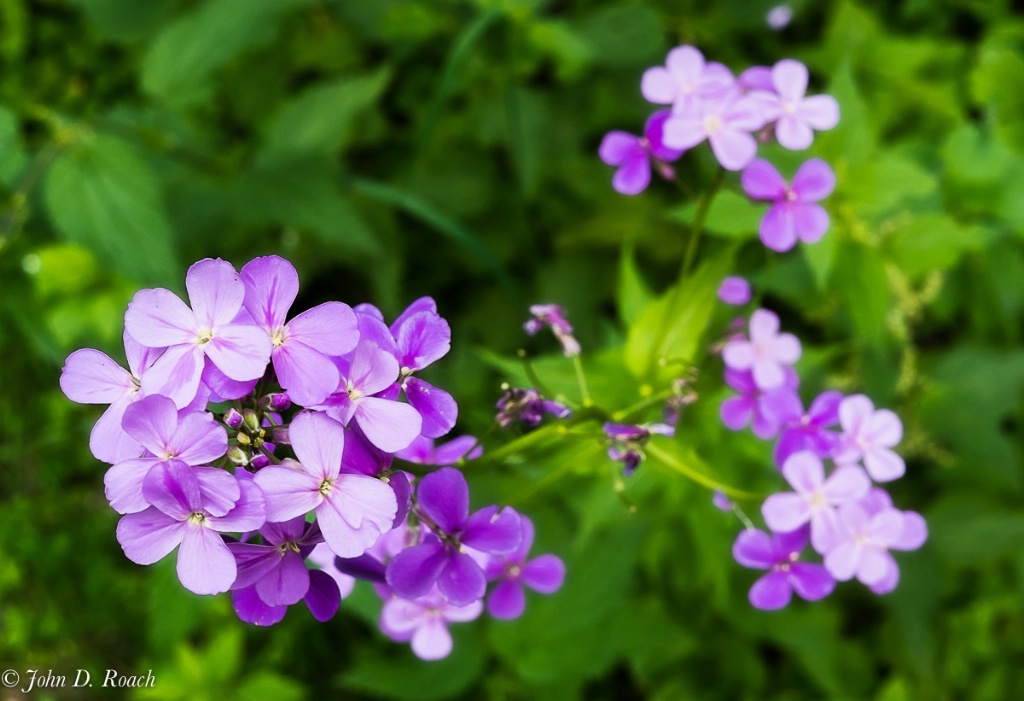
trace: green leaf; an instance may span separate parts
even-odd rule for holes
[[[665,45],[662,38],[666,35],[657,11],[640,3],[606,7],[598,11],[583,23],[581,35],[593,49],[593,62],[603,66],[644,67],[658,63],[664,56]]]
[[[249,0],[213,0],[201,5],[162,31],[149,50],[143,62],[141,80],[144,90],[179,108],[191,106],[209,98],[215,73],[246,50],[265,45],[274,39],[279,21],[293,10],[313,4],[314,0],[275,0],[271,2],[253,2]]]
[[[21,145],[20,128],[17,116],[7,108],[0,106],[0,182],[12,188],[27,164],[27,157]]]
[[[83,141],[57,158],[47,174],[44,185],[44,196],[51,219],[64,237],[93,251],[100,260],[128,278],[142,283],[175,286],[179,284],[179,268],[174,250],[173,233],[168,222],[158,184],[147,163],[140,158],[129,144],[115,137],[102,135]]]
[[[1016,554],[1024,537],[1024,514],[980,498],[968,496],[949,496],[927,513],[931,544],[942,558],[959,565],[969,565]]]
[[[914,217],[910,222],[895,229],[886,241],[886,252],[905,274],[914,279],[919,279],[936,270],[944,271],[954,266],[965,252],[984,248],[989,241],[983,229],[976,227],[963,227],[946,215],[932,214]]]
[[[886,321],[890,300],[888,279],[877,251],[852,241],[844,241],[840,244],[837,256],[841,264],[833,269],[832,284],[837,289],[843,303],[842,307],[849,319],[854,335],[872,345],[880,346],[886,334]]]
[[[1020,152],[1024,152],[1024,95],[1018,90],[1007,89],[1007,86],[1024,85],[1024,59],[1017,50],[990,42],[982,47],[977,65],[971,76],[972,94],[977,101],[986,105],[989,117],[995,125],[997,134],[1011,147]]]
[[[726,190],[717,194],[708,211],[705,227],[708,232],[724,237],[745,240],[755,238],[758,234],[760,222],[767,208],[763,203],[755,203],[748,198],[733,191]],[[687,224],[692,224],[698,207],[697,202],[690,202],[670,212],[669,218]]]
[[[938,183],[934,174],[903,155],[889,153],[880,156],[849,171],[849,175],[843,180],[842,192],[864,217],[881,215],[909,202],[922,199],[936,191]]]
[[[633,244],[626,244],[623,248],[620,258],[617,300],[620,319],[628,326],[633,324],[653,297],[653,293],[645,281],[637,268]]]

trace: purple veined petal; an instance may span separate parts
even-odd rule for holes
[[[871,487],[871,482],[861,467],[853,465],[847,465],[837,468],[821,485],[821,491],[831,503],[838,504],[858,500],[867,495]]]
[[[678,95],[678,85],[671,73],[665,67],[657,66],[647,69],[644,73],[641,80],[641,93],[645,99],[654,104],[672,104]],[[610,162],[602,156],[606,163]]]
[[[450,432],[454,426],[458,415],[458,408],[454,399],[449,393],[415,377],[411,377],[406,380],[405,387],[406,396],[410,404],[420,415],[422,419],[421,431],[423,436],[430,438],[438,438]]]
[[[374,342],[362,339],[356,347],[352,359],[348,377],[349,383],[363,395],[374,395],[392,385],[399,376],[399,367],[397,359]]]
[[[304,517],[299,516],[280,522],[267,522],[260,529],[260,533],[266,542],[272,545],[279,545],[291,541],[297,542],[303,540],[303,536],[306,532],[306,523]]]
[[[263,545],[235,542],[230,542],[226,544],[235,559],[237,574],[231,588],[237,590],[250,587],[269,574],[279,566],[283,558],[281,551],[272,545]]]
[[[341,472],[351,474],[363,474],[371,476],[376,476],[389,467],[393,460],[391,455],[381,451],[371,444],[360,431],[356,424],[352,424],[346,431],[346,437]]]
[[[141,378],[141,389],[147,395],[162,395],[170,398],[179,409],[189,405],[198,393],[205,361],[203,350],[194,343],[188,343],[169,347]]]
[[[519,514],[520,522],[520,539],[519,544],[516,550],[504,556],[507,562],[523,562],[528,555],[533,545],[535,534],[534,526],[531,520],[524,515]]]
[[[795,553],[799,554],[803,551],[809,540],[810,531],[809,527],[805,526],[794,531],[774,533],[773,537],[777,546],[778,551],[782,557],[788,558]]]
[[[445,533],[455,533],[464,529],[469,517],[469,491],[465,478],[461,471],[451,467],[445,467],[426,475],[420,480],[417,493],[419,507]]]
[[[799,360],[801,353],[801,346],[799,341],[793,334],[783,333],[777,336],[772,346],[775,359],[780,363],[789,364],[795,363]]]
[[[779,144],[790,150],[802,150],[808,148],[813,142],[813,131],[806,123],[792,116],[783,115],[776,123],[775,134]]]
[[[787,188],[785,181],[774,166],[769,162],[763,159],[755,159],[743,172],[741,178],[742,187],[747,195],[754,199],[774,201],[785,197]]]
[[[889,545],[890,548],[900,550],[915,550],[921,547],[927,539],[928,535],[927,525],[924,519],[918,512],[902,512],[904,521],[903,528],[898,538],[891,541]]]
[[[202,347],[209,358],[228,378],[241,382],[260,378],[264,374],[271,355],[271,341],[263,330],[246,324],[229,324],[217,329],[214,338]]]
[[[454,606],[450,602],[446,602],[441,605],[441,613],[444,620],[451,622],[466,622],[474,620],[483,612],[484,606],[482,601],[477,601],[465,606]]]
[[[254,480],[265,496],[267,521],[278,522],[305,515],[316,508],[322,502],[323,497],[319,490],[322,480],[303,470],[272,465],[263,468],[256,474]]]
[[[340,381],[340,376],[337,366],[325,355],[295,338],[289,338],[287,342],[273,351],[272,360],[277,378],[282,388],[286,390],[291,400],[298,405],[307,407],[319,404],[335,391]]]
[[[379,624],[382,632],[390,638],[398,642],[404,642],[409,640],[414,632],[421,624],[424,612],[424,605],[417,601],[412,601],[401,598],[394,597],[385,600],[381,613]]]
[[[339,475],[344,451],[345,431],[341,424],[321,413],[301,412],[293,420],[289,427],[289,438],[297,458],[309,474],[320,480],[333,479]]]
[[[808,601],[817,601],[831,594],[835,586],[835,580],[824,566],[816,564],[796,562],[790,566],[789,575],[789,583],[793,590],[802,598]]]
[[[331,553],[331,557],[340,575],[348,578],[351,582],[348,589],[350,592],[355,579],[359,579],[386,586],[385,579],[385,565],[369,552],[354,558],[337,558],[325,543],[324,547]]]
[[[418,658],[425,660],[435,660],[442,659],[450,654],[452,647],[452,639],[444,622],[437,618],[427,618],[414,632],[411,639],[411,649]]]
[[[235,579],[237,571],[234,558],[221,537],[214,531],[200,524],[186,524],[178,554],[177,569],[179,580],[185,588],[194,593],[202,595],[211,595],[228,591]]]
[[[758,387],[765,391],[775,389],[782,386],[784,379],[782,368],[777,360],[772,358],[755,358],[753,365],[753,375]]]
[[[232,591],[232,604],[237,616],[243,621],[258,626],[270,626],[282,621],[287,611],[287,606],[272,607],[265,604],[260,598],[256,591],[254,586]]]
[[[899,582],[900,577],[899,572],[899,568],[894,559],[884,578],[868,587],[875,595],[884,595],[889,593],[895,589]]]
[[[453,465],[461,459],[473,460],[482,455],[483,449],[477,438],[467,435],[462,435],[435,447],[433,458],[434,464],[445,466]]]
[[[708,136],[702,115],[694,109],[680,113],[675,113],[665,122],[663,132],[664,144],[671,148],[682,150],[688,150],[702,143]]]
[[[448,323],[435,312],[423,311],[405,317],[402,322],[393,324],[392,329],[400,353],[399,360],[402,365],[414,370],[423,369],[447,354],[450,349],[451,331]]]
[[[563,585],[565,574],[565,567],[563,561],[555,555],[549,554],[544,554],[526,563],[522,569],[521,580],[528,587],[542,594],[549,594],[558,590]]]
[[[238,483],[240,490],[240,495],[238,501],[228,513],[222,516],[207,516],[206,521],[212,529],[223,532],[237,532],[242,533],[257,530],[266,522],[267,503],[264,494],[254,480],[240,479]]]
[[[831,129],[838,124],[840,112],[838,103],[831,95],[816,95],[804,99],[798,107],[795,115],[819,132]]]
[[[823,392],[813,400],[807,414],[812,418],[812,424],[819,427],[826,427],[833,426],[838,423],[838,409],[844,398],[841,392],[832,390]]]
[[[520,515],[514,509],[507,507],[501,509],[497,506],[490,506],[479,510],[471,515],[467,521],[461,539],[463,543],[477,550],[494,555],[501,555],[516,552],[522,541],[522,521]]]
[[[304,598],[310,587],[310,579],[309,572],[302,557],[297,553],[289,551],[280,560],[278,566],[269,572],[255,584],[256,590],[262,600],[270,606],[291,605],[297,603]]]
[[[254,258],[242,268],[240,275],[245,287],[244,306],[256,323],[271,333],[285,324],[288,312],[298,294],[299,282],[297,271],[290,262],[277,256],[267,256]]]
[[[184,521],[192,515],[203,511],[203,507],[199,482],[188,465],[179,459],[156,463],[147,473],[143,480],[143,497],[153,506],[177,521]]]
[[[411,499],[413,488],[409,480],[408,474],[402,471],[396,471],[389,479],[388,484],[395,496],[397,506],[395,516],[392,524],[392,528],[397,528],[405,522],[411,507]]]
[[[450,554],[442,545],[436,543],[427,543],[402,550],[388,563],[385,576],[387,584],[398,596],[409,599],[414,599],[427,593],[436,581],[448,562]]]
[[[63,392],[72,402],[87,404],[106,404],[121,401],[135,392],[133,377],[108,356],[100,351],[92,349],[81,349],[69,355],[62,370],[60,385]]]
[[[386,353],[392,355],[396,360],[401,355],[391,331],[383,318],[357,312],[356,316],[358,324],[359,340],[372,342]],[[348,376],[348,371],[342,374]]]
[[[667,147],[664,143],[664,124],[672,115],[671,110],[663,109],[655,111],[646,121],[644,129],[644,135],[648,142],[648,148],[653,156],[658,159],[671,162],[676,160],[683,154],[682,150]]]
[[[438,577],[438,587],[446,600],[454,606],[465,606],[483,598],[486,592],[486,579],[482,570],[475,560],[465,553],[457,552],[452,555],[447,564]]]
[[[756,608],[763,610],[775,610],[783,608],[789,604],[792,592],[787,573],[780,571],[772,571],[759,578],[750,589],[748,596],[750,603]]]
[[[122,420],[122,427],[127,434],[136,440],[152,453],[160,457],[164,457],[173,452],[168,450],[172,443],[175,432],[178,427],[178,413],[173,402],[165,396],[152,395],[140,399],[126,408]]]
[[[307,346],[325,355],[340,356],[354,349],[359,339],[358,323],[355,314],[348,305],[338,302],[327,302],[312,308],[298,315],[287,324],[287,334],[286,345],[293,340],[299,340]]]
[[[241,490],[238,479],[223,469],[200,466],[192,468],[192,473],[198,481],[200,492],[200,502],[203,506],[203,510],[209,515],[218,517],[223,516],[233,509],[241,496]]]
[[[186,287],[196,323],[203,330],[210,330],[231,323],[243,305],[245,294],[245,286],[240,277],[231,264],[220,259],[208,259],[195,262],[186,273]]]
[[[390,329],[397,338],[397,329],[404,324],[409,317],[421,312],[429,312],[434,314],[438,313],[436,302],[431,296],[423,296],[410,303],[407,307],[394,321]]]
[[[517,619],[525,609],[525,596],[522,585],[517,580],[505,580],[498,583],[487,599],[487,609],[489,614],[496,619],[507,620]]]
[[[126,515],[121,518],[116,529],[116,537],[128,559],[140,565],[150,565],[162,559],[181,543],[187,525],[168,516],[153,506],[143,511]]]
[[[174,455],[190,465],[201,465],[210,463],[225,455],[228,447],[228,439],[226,430],[216,422],[212,414],[205,412],[193,412],[181,417],[175,430],[168,443]]]
[[[129,370],[132,376],[136,378],[140,378],[145,370],[162,354],[164,348],[150,348],[141,344],[125,330],[122,335],[126,358]]]
[[[808,82],[808,72],[805,65],[792,59],[784,59],[777,62],[771,69],[772,81],[775,90],[783,100],[795,102],[801,100],[805,95]]]
[[[755,138],[748,132],[729,127],[724,127],[708,137],[712,151],[723,168],[732,171],[737,171],[746,168],[756,156],[757,150],[757,143]]]
[[[761,221],[759,227],[759,237],[763,244],[769,249],[779,252],[785,252],[793,248],[797,241],[797,237],[792,207],[785,203],[777,203],[768,209]]]
[[[824,557],[824,564],[830,574],[838,581],[847,581],[853,578],[859,567],[863,548],[852,540],[848,540],[838,544],[827,552]]]
[[[740,396],[735,396],[727,399],[723,402],[720,408],[720,417],[724,425],[734,431],[742,430],[750,421],[753,416],[756,405],[756,401],[748,397]]]
[[[650,183],[651,175],[650,163],[646,153],[641,152],[626,160],[618,169],[613,177],[612,183],[615,190],[624,195],[637,195],[644,191]]]
[[[423,420],[419,412],[410,405],[376,397],[364,397],[359,401],[354,417],[366,437],[374,446],[388,453],[394,453],[406,447],[421,433]]]
[[[336,614],[340,606],[342,595],[337,583],[329,574],[320,570],[314,570],[308,572],[309,582],[309,587],[304,599],[307,606],[314,618],[321,623],[328,621]]]
[[[354,515],[343,514],[337,500],[332,498],[333,492],[316,508],[316,517],[327,544],[341,558],[354,558],[363,554],[376,543],[382,532],[391,527],[393,517],[388,519],[383,529],[378,526],[377,522],[366,519],[362,519],[357,526],[352,525],[346,517],[350,517],[355,520]],[[388,490],[393,500],[393,493]]]
[[[198,327],[194,314],[177,295],[166,289],[142,289],[136,293],[129,305],[125,315],[125,331],[140,344],[152,348],[160,348],[195,343]]]
[[[737,537],[732,549],[733,557],[737,563],[744,567],[756,569],[769,569],[779,563],[781,554],[771,536],[763,531],[755,529],[744,529]]]
[[[902,423],[896,414],[889,410],[883,409],[877,411],[868,419],[864,437],[873,444],[877,446],[892,447],[896,445],[902,440],[903,432]]]
[[[885,482],[894,480],[903,476],[905,472],[905,463],[902,457],[889,449],[879,448],[864,455],[864,465],[873,480],[877,482]]]
[[[121,514],[136,513],[145,510],[151,506],[142,494],[142,487],[144,479],[155,463],[152,459],[133,459],[120,462],[112,466],[104,475],[105,495],[113,509]]]
[[[799,168],[794,176],[792,184],[792,191],[796,194],[799,201],[806,202],[818,202],[831,194],[834,189],[836,182],[834,173],[829,165],[824,161],[818,158],[813,158],[804,162]]]
[[[762,514],[768,527],[777,532],[795,530],[809,521],[811,517],[811,511],[807,500],[800,495],[788,492],[771,494],[762,505]]]
[[[749,341],[743,340],[734,340],[727,343],[723,350],[723,359],[728,368],[732,370],[743,371],[751,369],[754,363],[755,357],[753,346]]]
[[[213,362],[210,358],[206,358],[202,374],[202,383],[196,399],[189,406],[194,407],[200,411],[205,411],[208,401],[217,402],[231,401],[242,398],[252,392],[257,383],[257,379],[242,382],[234,380],[226,376]],[[209,394],[207,398],[202,397],[205,387]]]
[[[420,464],[434,464],[434,441],[426,436],[420,435],[408,446],[404,449],[396,453],[394,457],[410,462]]]
[[[869,587],[886,579],[891,569],[898,567],[892,557],[887,551],[874,547],[863,547],[856,575],[858,580]]]
[[[106,463],[113,464],[129,459],[138,458],[143,452],[143,446],[123,430],[122,425],[123,414],[127,407],[134,402],[134,398],[120,400],[111,404],[98,419],[90,434],[90,450],[95,458]]]
[[[377,532],[377,536],[391,529],[397,510],[397,498],[393,489],[387,484],[375,478],[359,474],[344,474],[337,477],[332,489],[327,496],[327,500],[332,502],[348,524],[357,529],[371,528]],[[355,555],[344,555],[336,550],[338,555],[344,557],[352,557]]]
[[[813,244],[819,241],[828,230],[830,223],[829,215],[820,205],[813,203],[794,203],[791,208],[794,232],[799,240],[807,244]]]

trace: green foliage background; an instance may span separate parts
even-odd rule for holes
[[[138,699],[572,699],[1024,699],[1024,528],[1021,414],[1024,383],[1024,23],[1009,0],[796,1],[793,25],[776,34],[764,26],[768,2],[651,0],[6,0],[0,11],[0,669],[155,671],[158,687],[135,694]],[[680,431],[616,494],[617,473],[590,423],[539,435],[523,453],[469,467],[475,502],[510,501],[538,523],[538,548],[566,558],[569,578],[558,595],[534,598],[518,622],[481,621],[455,628],[456,652],[444,662],[425,664],[375,631],[376,599],[362,587],[327,626],[298,609],[269,631],[238,623],[225,596],[203,599],[180,589],[170,561],[142,569],[123,558],[86,437],[100,410],[68,403],[56,385],[63,359],[75,348],[98,347],[119,358],[123,311],[136,288],[156,285],[181,290],[187,264],[211,255],[242,263],[269,252],[290,258],[302,275],[301,304],[374,301],[392,316],[417,296],[432,294],[453,329],[453,350],[430,377],[460,400],[462,431],[485,433],[501,381],[526,382],[514,352],[526,342],[544,382],[578,400],[574,373],[548,338],[526,340],[520,328],[530,301],[562,302],[579,332],[596,401],[610,410],[629,406],[664,381],[660,356],[690,357],[718,339],[730,318],[711,298],[726,270],[749,275],[768,306],[804,341],[803,399],[827,388],[866,393],[904,418],[908,476],[892,486],[898,505],[924,513],[932,533],[924,550],[901,556],[902,585],[886,598],[846,584],[825,602],[767,614],[750,609],[744,597],[755,575],[732,564],[729,547],[741,524],[710,506],[709,491],[678,474],[679,465],[762,494],[780,487],[767,444],[720,427],[721,364],[708,356]],[[821,244],[770,257],[755,237],[760,211],[739,196],[734,176],[711,208],[697,273],[678,297],[671,293],[696,203],[663,182],[636,199],[616,195],[595,148],[608,129],[639,130],[650,108],[639,95],[639,76],[678,43],[692,43],[735,70],[792,56],[809,63],[814,88],[837,96],[843,121],[810,149],[833,164],[840,184],[828,203],[834,226]],[[716,168],[704,147],[683,159],[680,176],[697,192],[707,188]],[[805,155],[771,152],[790,172]],[[71,697],[57,689],[36,698]]]

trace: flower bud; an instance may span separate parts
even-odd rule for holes
[[[223,414],[223,420],[227,426],[233,429],[237,429],[241,426],[243,418],[241,413],[234,408],[230,408]]]
[[[242,426],[245,431],[252,434],[258,434],[261,430],[259,418],[256,412],[251,409],[245,409],[242,415],[243,417]]]
[[[283,393],[273,393],[266,395],[260,399],[260,406],[269,411],[277,412],[284,411],[290,408],[292,403],[288,395]]]
[[[288,432],[288,426],[277,426],[272,429],[271,434],[271,441],[275,444],[281,444],[290,445],[290,442]]]
[[[269,458],[265,455],[261,454],[256,454],[252,459],[250,464],[254,469],[258,470],[263,468],[270,464]]]
[[[238,446],[234,446],[229,449],[227,453],[228,458],[234,465],[244,466],[250,463],[250,459],[248,453]]]

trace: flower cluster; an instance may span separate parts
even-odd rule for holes
[[[831,593],[836,582],[857,578],[877,594],[889,593],[898,583],[899,569],[889,550],[917,550],[927,538],[926,524],[919,513],[895,509],[887,492],[871,483],[891,482],[905,474],[904,460],[892,450],[902,439],[902,423],[891,410],[877,410],[865,395],[844,396],[835,390],[821,393],[806,410],[798,393],[799,377],[792,366],[800,356],[800,344],[794,336],[779,332],[778,316],[760,308],[750,318],[747,334],[730,338],[723,350],[727,384],[738,393],[721,404],[721,418],[729,429],[739,430],[750,424],[758,438],[775,441],[773,460],[792,490],[770,495],[762,505],[762,516],[771,533],[749,528],[740,534],[734,546],[734,557],[742,566],[770,570],[750,590],[750,602],[761,610],[786,607],[793,591],[806,600],[817,600]],[[799,558],[808,543],[823,559],[823,564],[799,562]]]
[[[188,304],[168,289],[138,291],[125,313],[126,370],[100,351],[85,348],[70,355],[61,375],[62,390],[74,402],[109,405],[92,430],[89,446],[97,459],[110,464],[104,479],[107,500],[121,516],[116,536],[129,560],[150,565],[177,551],[177,574],[183,586],[198,595],[231,592],[236,613],[243,621],[266,626],[282,620],[289,606],[303,601],[317,620],[330,620],[358,577],[388,584],[381,629],[396,640],[411,640],[414,651],[423,658],[442,658],[452,647],[443,621],[470,620],[480,613],[491,582],[490,611],[498,618],[516,617],[523,609],[521,583],[547,593],[561,586],[562,562],[552,555],[524,562],[534,532],[527,518],[493,505],[468,515],[468,487],[460,471],[446,466],[421,478],[414,492],[412,474],[395,467],[395,459],[422,465],[448,465],[480,455],[476,440],[465,435],[437,448],[433,442],[453,429],[459,412],[453,397],[417,375],[449,351],[451,332],[430,297],[417,300],[389,325],[376,307],[328,302],[288,318],[299,289],[298,273],[287,260],[273,256],[253,259],[239,271],[223,259],[198,261],[186,273]]]

